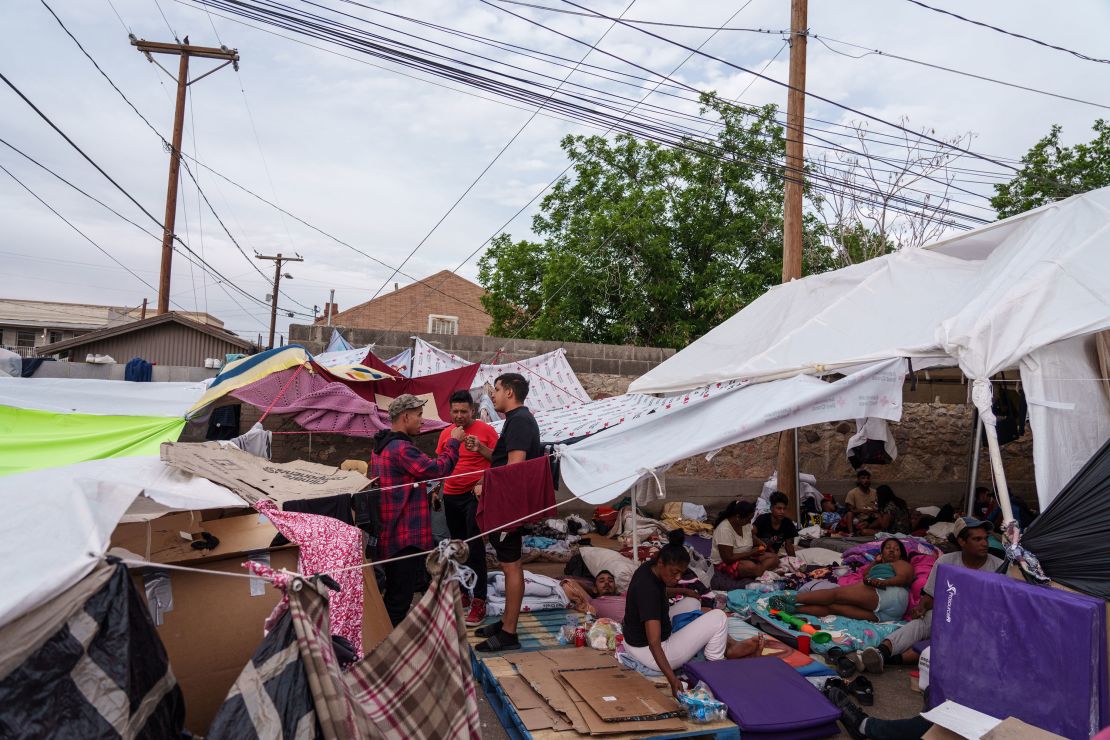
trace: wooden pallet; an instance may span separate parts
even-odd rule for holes
[[[571,740],[575,738],[588,737],[572,730],[561,732],[550,730],[530,731],[526,729],[510,700],[500,686],[499,679],[515,675],[515,667],[502,657],[478,657],[472,652],[472,665],[475,676],[506,732],[514,740]],[[698,724],[686,721],[686,730],[653,735],[643,735],[634,733],[605,735],[600,740],[634,740],[642,738],[657,740],[702,737],[718,740],[740,740],[739,727],[730,721]]]
[[[522,613],[519,618],[517,632],[522,651],[548,650],[566,647],[558,642],[559,629],[566,623],[568,616],[582,617],[580,613],[567,609],[556,609]],[[485,639],[475,636],[473,628],[468,628],[468,642],[471,648]],[[483,653],[481,657],[498,656],[503,653]],[[486,623],[493,622],[495,618],[489,618]]]

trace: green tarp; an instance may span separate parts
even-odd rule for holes
[[[158,455],[161,442],[177,440],[186,422],[182,417],[114,416],[57,413],[0,406],[0,476],[37,469],[61,466],[96,459],[142,455]]]

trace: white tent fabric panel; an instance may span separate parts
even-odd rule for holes
[[[898,357],[922,357],[937,354],[935,336],[938,318],[946,315],[951,306],[960,303],[977,275],[977,263],[920,250],[907,250],[843,269],[787,283],[769,292],[686,348],[632,383],[630,392],[666,393],[726,379],[757,381]]]
[[[588,403],[590,398],[567,360],[565,350],[561,348],[554,351],[523,360],[499,364],[480,364],[473,386],[479,388],[492,383],[501,374],[514,372],[523,375],[529,382],[530,386],[527,404],[533,411],[552,409]],[[455,369],[471,364],[461,357],[440,349],[416,336],[412,359],[412,377],[419,377]]]
[[[938,342],[948,354],[958,359],[960,367],[970,378],[985,378],[1015,366],[1030,352],[1061,340],[1110,328],[1110,187],[1046,207],[1015,230],[981,263],[980,274],[962,304],[952,305],[938,332]]]
[[[902,410],[901,389],[905,374],[905,360],[897,359],[873,364],[831,384],[811,376],[798,376],[784,380],[739,387],[696,403],[680,404],[637,418],[572,445],[559,447],[561,478],[571,492],[587,503],[598,504],[613,500],[646,475],[646,470],[658,468],[698,454],[793,427],[846,419],[872,417],[898,422]]]
[[[322,366],[328,368],[350,365],[360,365],[367,356],[373,350],[374,345],[367,345],[369,346],[342,350],[329,350],[318,355],[314,355],[312,359]]]
[[[93,568],[99,555],[106,552],[111,534],[120,521],[139,521],[177,510],[246,506],[241,498],[205,479],[182,473],[151,456],[97,460],[56,468],[39,470],[0,478],[0,498],[5,514],[0,520],[0,537],[9,556],[0,559],[0,578],[6,586],[0,592],[0,626],[7,623],[71,587]]]
[[[138,382],[92,379],[52,378],[0,378],[0,405],[59,413],[70,413],[100,415],[170,417],[183,417],[188,409],[193,406],[206,390],[206,383],[162,382]]]
[[[906,250],[874,260],[778,286],[632,384],[630,392],[667,393],[730,379],[763,380],[891,357],[950,356],[971,378],[985,378],[1001,369],[1014,367],[1031,351],[1060,340],[1110,327],[1110,188],[1102,188],[919,250]]]
[[[1110,401],[1102,381],[1094,335],[1069,339],[1035,350],[1023,359],[1020,368],[1033,434],[1036,485],[1040,507],[1043,511],[1062,489],[1110,437]]]

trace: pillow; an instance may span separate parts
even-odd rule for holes
[[[587,569],[594,576],[602,570],[607,570],[613,573],[619,593],[624,593],[627,589],[636,567],[632,560],[621,555],[615,551],[603,548],[593,547],[580,547],[579,552]]]
[[[840,563],[843,554],[833,550],[817,547],[811,548],[800,548],[796,551],[798,556],[802,559],[809,565],[827,566]]]

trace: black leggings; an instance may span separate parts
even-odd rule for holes
[[[476,520],[478,500],[473,491],[462,494],[443,494],[444,512],[448,528],[452,539],[465,540],[480,533]],[[468,542],[469,554],[467,565],[477,573],[477,579],[473,594],[475,598],[485,600],[487,596],[487,571],[484,539]]]
[[[381,567],[385,574],[385,591],[383,598],[386,610],[393,626],[396,627],[404,618],[410,609],[413,598],[426,579],[425,556],[420,556],[383,564]],[[396,551],[391,557],[396,557],[420,551],[418,547],[410,546]]]

